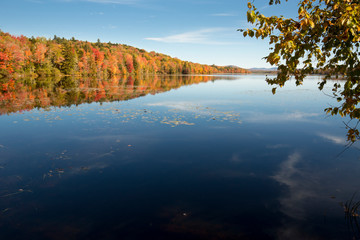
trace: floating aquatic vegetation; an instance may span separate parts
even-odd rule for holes
[[[65,173],[64,169],[60,168],[56,168],[55,170],[49,170],[49,172],[44,174],[43,175],[43,180],[45,180],[45,179],[50,177],[57,176],[60,178],[62,176],[60,175]]]
[[[163,117],[165,118],[161,121],[161,123],[166,124],[168,124],[172,126],[173,127],[180,125],[189,125],[187,126],[195,125],[194,123],[190,123],[186,121],[176,120],[177,119],[173,120],[169,120],[167,117]]]
[[[53,124],[57,121],[65,120],[66,121],[75,121],[83,124],[84,127],[93,123],[101,121],[106,126],[121,123],[130,123],[130,124],[142,122],[146,124],[165,124],[171,127],[184,126],[191,126],[200,124],[204,122],[212,122],[216,121],[217,123],[225,122],[238,124],[242,123],[239,113],[234,111],[222,111],[217,109],[213,106],[202,105],[198,103],[188,102],[181,102],[149,103],[137,106],[127,101],[106,103],[93,103],[86,105],[75,106],[45,109],[40,109],[32,111],[26,113],[22,120],[26,122],[35,121],[43,121],[49,124]],[[18,123],[18,121],[13,121],[13,123]]]
[[[1,196],[1,198],[9,197],[23,193],[28,192],[32,193],[32,190],[26,190],[21,188],[19,189],[15,192],[9,193]]]
[[[109,108],[102,108],[100,113],[97,115],[102,115],[107,121],[108,124],[112,124],[111,119],[119,121],[123,123],[131,123],[131,121],[139,121],[151,124],[161,123],[162,124],[166,124],[172,127],[181,126],[191,126],[195,125],[195,120],[199,121],[200,120],[208,121],[212,121],[216,120],[220,122],[226,122],[237,123],[241,124],[240,114],[232,111],[220,111],[213,108],[206,107],[198,105],[189,104],[187,107],[171,109],[167,111],[156,110],[152,109],[121,109],[113,107]],[[159,105],[149,104],[150,107],[156,107]]]
[[[6,208],[1,211],[3,213],[4,213],[10,210],[10,208]]]
[[[68,150],[64,150],[59,154],[54,154],[46,153],[46,155],[50,157],[53,160],[69,160],[73,158],[68,154]]]

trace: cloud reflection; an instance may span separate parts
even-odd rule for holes
[[[288,194],[280,199],[281,204],[283,213],[293,218],[301,220],[305,218],[305,211],[304,206],[305,200],[316,195],[311,191],[313,183],[310,179],[306,177],[304,173],[295,166],[301,161],[301,155],[296,152],[288,156],[287,160],[283,162],[280,166],[280,170],[273,178],[279,183],[288,187]]]
[[[193,103],[191,102],[182,101],[178,102],[161,102],[151,103],[147,105],[150,106],[154,106],[165,107],[173,109],[181,110],[186,111],[195,111],[196,109],[200,107],[200,106]]]
[[[267,145],[266,148],[269,149],[280,149],[287,148],[290,146],[286,144],[276,144],[274,145]]]
[[[251,112],[246,115],[248,116],[244,119],[249,122],[260,123],[265,123],[280,122],[286,121],[307,122],[313,122],[317,120],[313,119],[323,114],[318,113],[310,113],[302,112],[296,111],[298,112],[286,113],[279,113],[269,114],[261,112]]]
[[[238,155],[240,154],[235,153],[231,156],[230,161],[231,162],[235,163],[239,163],[243,162],[243,159]]]
[[[171,109],[168,111],[181,112],[186,112],[194,114],[195,119],[196,118],[201,117],[205,117],[209,118],[213,120],[221,120],[233,122],[242,123],[239,113],[232,111],[220,111],[213,107],[209,107],[203,106],[202,105],[191,102],[181,101],[183,102],[161,102],[148,104],[148,106],[152,106],[165,107]],[[211,102],[213,101],[206,101],[206,104],[210,104],[214,103],[219,104],[219,101]],[[225,102],[221,102],[220,104],[221,104]]]
[[[326,140],[338,145],[346,145],[347,143],[345,138],[343,137],[341,137],[329,134],[323,133],[319,133],[318,136],[319,136]]]

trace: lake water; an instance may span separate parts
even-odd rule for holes
[[[351,239],[360,237],[356,213],[348,217],[343,208],[360,200],[359,190],[360,154],[357,143],[345,151],[346,131],[343,118],[325,115],[323,109],[337,102],[324,93],[332,93],[330,84],[322,93],[317,88],[318,76],[309,77],[300,88],[291,83],[273,95],[263,75],[218,76],[158,77],[151,79],[116,79],[104,81],[64,79],[56,83],[27,81],[19,83],[2,93],[0,128],[0,239],[254,239]]]

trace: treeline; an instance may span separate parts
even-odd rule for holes
[[[122,101],[140,97],[149,94],[154,94],[167,91],[178,88],[182,86],[195,84],[203,82],[214,81],[218,79],[224,79],[224,77],[201,75],[192,75],[184,76],[174,75],[160,76],[156,75],[152,76],[148,75],[140,77],[130,76],[125,77],[116,77],[105,79],[100,79],[69,76],[63,77],[54,82],[54,77],[32,79],[26,78],[20,80],[8,79],[0,83],[0,115],[24,111],[29,111],[33,109],[44,109],[52,107],[69,107],[73,105],[96,102],[103,102]]]
[[[202,74],[225,73],[247,73],[247,70],[232,66],[223,67],[212,65],[204,65],[180,60],[163,54],[147,51],[126,45],[120,44],[108,43],[80,41],[73,38],[69,40],[55,36],[53,39],[47,39],[43,37],[32,38],[28,38],[24,36],[14,36],[8,33],[5,33],[0,30],[0,77],[32,76],[52,76],[71,75],[86,76],[109,77],[123,75],[164,74]]]

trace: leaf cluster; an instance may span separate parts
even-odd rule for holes
[[[333,115],[348,116],[352,119],[360,119],[360,110],[358,106],[360,99],[360,63],[359,59],[360,33],[360,0],[301,0],[298,5],[298,15],[296,19],[279,16],[273,16],[267,17],[260,13],[252,3],[248,2],[247,20],[256,26],[252,29],[239,29],[245,37],[254,37],[269,40],[271,52],[265,57],[266,61],[272,65],[277,66],[278,72],[276,77],[266,79],[269,84],[274,85],[273,93],[277,92],[275,87],[282,87],[293,75],[296,81],[296,85],[301,85],[306,75],[321,72],[325,74],[319,85],[320,91],[330,78],[341,78],[345,80],[344,84],[335,83],[332,89],[332,95],[341,105],[337,107],[330,107],[324,110]],[[270,0],[269,4],[280,4],[280,0]]]

